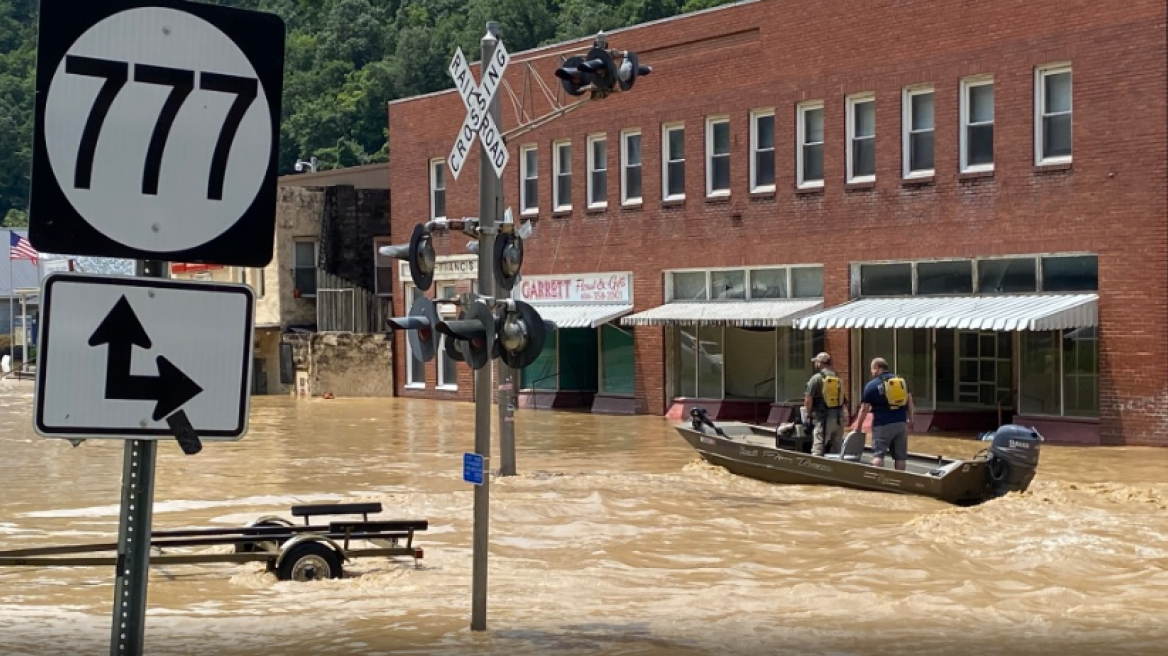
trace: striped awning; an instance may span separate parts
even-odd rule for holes
[[[573,305],[541,304],[534,306],[544,320],[554,322],[557,328],[596,328],[615,319],[632,312],[633,306],[629,304],[596,304],[592,305],[582,304]]]
[[[802,317],[795,323],[799,329],[878,328],[936,328],[1003,331],[1035,331],[1058,330],[1096,326],[1098,321],[1097,303],[1098,295],[1094,293],[1078,294],[982,295],[946,297],[912,297],[860,299]]]
[[[735,301],[681,302],[670,303],[625,317],[621,321],[622,325],[631,326],[693,325],[718,325],[742,327],[790,327],[796,318],[820,309],[823,305],[823,298],[805,298],[801,299],[787,299]]]

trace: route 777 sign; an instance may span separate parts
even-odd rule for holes
[[[501,176],[509,160],[509,154],[498,126],[491,117],[488,110],[497,92],[510,58],[501,40],[498,40],[491,60],[483,67],[482,84],[476,84],[468,63],[461,49],[457,49],[449,67],[449,71],[456,84],[456,88],[464,103],[467,113],[447,161],[453,176],[457,179],[478,135],[497,176]]]

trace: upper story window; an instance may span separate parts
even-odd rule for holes
[[[317,288],[316,272],[318,257],[318,245],[316,240],[305,239],[301,240],[294,240],[293,261],[293,278],[294,288],[301,297],[315,297]]]
[[[589,173],[587,186],[588,202],[588,208],[602,208],[607,206],[607,141],[605,135],[595,135],[588,138],[588,169]]]
[[[662,158],[663,172],[663,184],[664,200],[679,200],[685,198],[685,160],[684,145],[685,129],[682,123],[664,125],[662,131],[662,140],[663,154]]]
[[[570,141],[560,141],[553,144],[553,170],[554,180],[553,209],[557,211],[571,210],[572,204],[571,196],[572,190],[571,147]]]
[[[530,144],[520,147],[520,175],[521,179],[520,200],[521,214],[530,215],[538,213],[538,153],[536,145]]]
[[[907,178],[932,176],[934,172],[934,100],[935,94],[933,86],[906,87],[903,97],[903,175]]]
[[[747,300],[794,298],[821,298],[823,291],[823,266],[789,266],[742,269],[683,270],[669,272],[667,276],[667,297],[672,301]]]
[[[758,110],[751,113],[751,128],[750,191],[773,191],[775,187],[775,115],[773,110]]]
[[[393,268],[398,260],[380,253],[380,247],[392,245],[392,240],[388,237],[377,237],[373,241],[375,271],[374,280],[375,293],[380,296],[391,296],[393,288],[392,275]]]
[[[1070,64],[1063,64],[1038,68],[1036,72],[1036,124],[1035,128],[1036,142],[1036,163],[1041,164],[1063,163],[1071,161],[1072,151],[1072,76]]]
[[[874,94],[866,93],[852,96],[847,99],[847,133],[849,145],[847,153],[847,182],[867,182],[875,179],[875,128],[876,105]]]
[[[992,76],[979,76],[962,80],[961,87],[960,109],[961,129],[960,136],[961,170],[969,172],[994,170],[994,85]]]
[[[800,104],[797,109],[797,186],[802,188],[823,186],[824,108],[823,101],[815,101]]]
[[[443,159],[439,158],[430,161],[430,206],[431,210],[430,215],[431,220],[446,217],[446,206],[445,202],[446,198],[445,187],[444,167],[445,163]]]
[[[622,178],[622,204],[639,204],[642,200],[642,163],[641,132],[636,129],[622,131],[621,140]]]
[[[706,196],[724,196],[730,194],[730,123],[727,117],[712,117],[707,119],[706,130],[706,151],[707,155],[706,172]]]

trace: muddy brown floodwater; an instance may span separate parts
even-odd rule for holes
[[[1045,447],[1032,490],[965,510],[922,498],[801,486],[776,486],[737,477],[701,462],[663,418],[522,411],[517,415],[518,476],[492,481],[487,632],[470,632],[473,485],[461,481],[461,455],[473,447],[473,405],[395,399],[313,400],[261,397],[254,400],[250,432],[238,443],[207,444],[202,453],[186,457],[172,442],[160,445],[153,528],[239,526],[263,514],[284,515],[294,503],[377,500],[387,509],[381,518],[429,520],[421,569],[408,558],[351,561],[344,579],[309,583],[280,582],[259,564],[155,565],[149,583],[146,654],[178,655],[577,654],[663,655],[716,654],[1168,654],[1168,483],[1168,449]],[[0,399],[0,549],[116,540],[123,443],[93,440],[78,446],[41,438],[31,430],[31,394],[9,390]],[[108,654],[113,568],[0,569],[0,655]],[[975,441],[919,437],[910,446],[917,451],[970,456],[984,445]]]

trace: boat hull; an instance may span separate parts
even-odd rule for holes
[[[826,485],[855,489],[925,496],[958,505],[976,505],[996,496],[989,479],[984,459],[961,460],[911,453],[906,471],[870,465],[871,447],[866,447],[860,461],[843,460],[833,455],[818,457],[807,452],[796,441],[778,437],[773,429],[731,422],[719,424],[725,435],[719,435],[706,426],[696,429],[689,424],[675,426],[678,431],[702,458],[737,475],[775,484]]]

